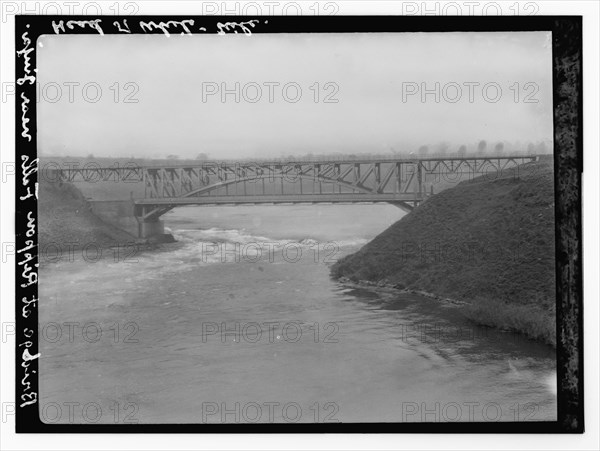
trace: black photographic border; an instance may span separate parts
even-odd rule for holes
[[[16,184],[16,406],[16,433],[23,433],[579,433],[583,432],[583,310],[581,181],[583,166],[582,16],[472,16],[468,17],[368,16],[61,16],[16,15],[15,20],[16,71],[15,124],[17,179]],[[558,419],[553,422],[392,423],[240,424],[45,424],[40,420],[38,397],[39,390],[38,355],[38,246],[38,224],[36,183],[38,179],[36,104],[36,55],[37,37],[46,34],[165,34],[165,30],[178,34],[188,31],[193,34],[235,33],[343,33],[493,31],[552,31],[556,248]]]

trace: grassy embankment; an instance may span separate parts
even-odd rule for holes
[[[554,182],[552,162],[541,162],[519,166],[519,177],[514,171],[492,174],[459,184],[434,196],[382,233],[356,253],[343,258],[332,267],[332,276],[339,279],[430,293],[438,297],[460,301],[461,308],[466,316],[480,324],[518,331],[552,345],[556,345],[555,300]]]
[[[133,236],[104,222],[89,211],[88,205],[84,196],[78,188],[69,183],[51,183],[40,178],[38,211],[39,219],[39,241],[41,257],[47,257],[46,260],[51,260],[59,252],[66,256],[70,249],[82,249],[89,244],[92,254],[97,247],[102,248],[130,245],[137,240]]]

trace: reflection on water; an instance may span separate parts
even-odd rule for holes
[[[475,326],[464,319],[455,307],[420,297],[341,286],[329,278],[329,262],[354,251],[403,215],[394,206],[345,206],[243,207],[179,208],[164,218],[179,241],[155,251],[142,253],[123,263],[109,256],[95,263],[65,261],[43,266],[40,279],[40,318],[43,337],[40,385],[42,418],[48,422],[273,422],[356,421],[365,422],[452,421],[535,421],[556,419],[555,355],[552,349],[518,336]],[[70,419],[66,403],[77,403]]]

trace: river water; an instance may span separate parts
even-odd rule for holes
[[[388,205],[322,205],[310,206],[184,207],[172,211],[163,218],[179,242],[132,254],[131,249],[103,253],[99,258],[94,251],[42,265],[40,272],[40,415],[48,423],[219,423],[284,422],[540,421],[556,419],[555,350],[514,334],[478,327],[463,318],[457,307],[417,296],[345,286],[329,278],[329,265],[338,258],[357,249],[404,215],[398,208]]]

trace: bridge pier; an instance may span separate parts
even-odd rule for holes
[[[164,222],[158,218],[144,218],[144,209],[137,206],[133,200],[125,200],[123,201],[88,201],[91,211],[98,217],[105,222],[113,226],[130,234],[133,239],[150,239],[157,242],[170,242],[174,240],[170,234],[165,234]]]
[[[153,237],[162,236],[165,234],[164,227],[164,222],[158,219],[150,220],[138,219],[138,238],[149,238]]]

